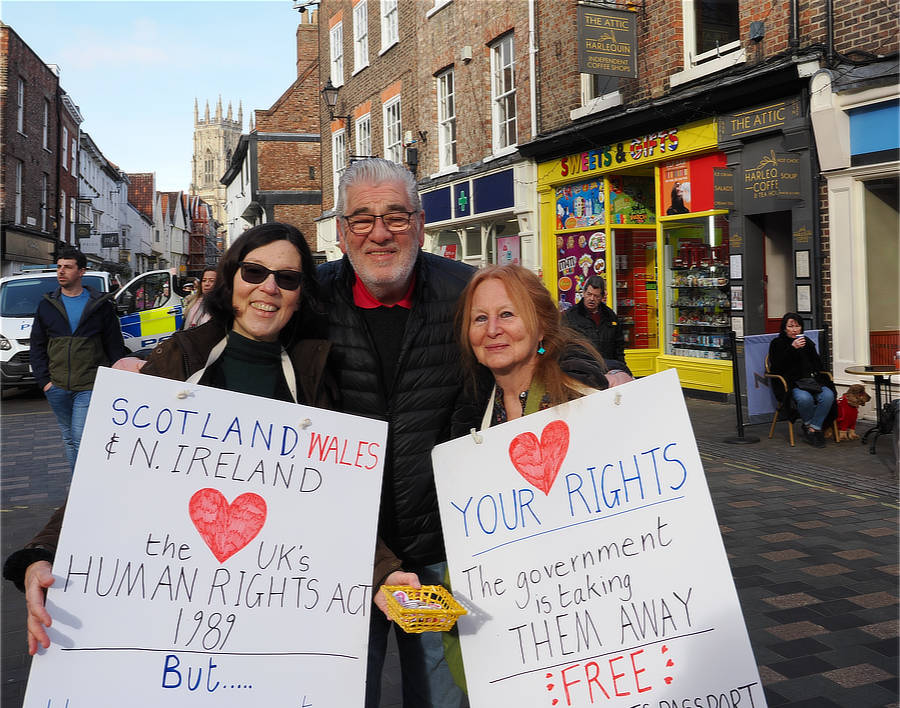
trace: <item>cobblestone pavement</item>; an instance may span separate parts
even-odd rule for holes
[[[749,427],[746,434],[762,438],[757,444],[733,445],[722,441],[735,433],[733,406],[688,398],[688,407],[769,705],[775,708],[860,708],[898,706],[898,496],[896,455],[890,439],[879,439],[876,456],[858,442],[830,443],[821,451],[799,442],[789,447],[786,423],[779,423],[773,440],[767,439],[768,425]],[[0,497],[3,557],[22,545],[44,522],[64,497],[69,474],[55,421],[42,396],[35,394],[5,399],[0,413],[2,462]],[[21,706],[30,659],[25,651],[23,602],[21,595],[6,581],[2,587],[2,706],[12,708]],[[400,708],[397,654],[390,653],[381,704],[386,708]],[[861,420],[859,434],[871,424]]]

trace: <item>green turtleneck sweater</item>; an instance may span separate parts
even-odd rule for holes
[[[222,356],[209,369],[209,384],[221,389],[292,402],[291,395],[283,374],[281,362],[281,354],[282,348],[280,342],[268,342],[251,340],[232,331],[228,335],[228,341]]]

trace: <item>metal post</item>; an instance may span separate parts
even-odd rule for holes
[[[759,442],[759,438],[755,436],[745,436],[740,391],[740,378],[738,368],[738,364],[736,340],[736,334],[733,330],[729,332],[729,341],[732,361],[733,384],[736,409],[737,425],[737,436],[725,438],[722,442],[733,444],[746,444]]]

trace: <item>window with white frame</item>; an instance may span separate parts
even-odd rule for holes
[[[517,121],[514,64],[514,38],[512,32],[491,45],[492,103],[493,143],[494,152],[517,144]]]
[[[76,199],[73,197],[69,197],[69,220],[70,224],[74,224],[76,220]]]
[[[49,194],[49,175],[46,173],[42,173],[40,214],[41,216],[41,230],[47,232],[47,227],[48,204]]]
[[[695,0],[685,4],[685,11],[693,16],[685,18],[686,35],[689,23],[693,32],[693,53],[695,61],[700,61],[701,57],[712,58],[726,48],[734,48],[734,44],[739,41],[739,0]]]
[[[71,142],[71,173],[76,176],[77,164],[77,143],[74,137]]]
[[[360,0],[353,8],[354,55],[354,73],[359,71],[369,65],[368,50],[368,19],[367,0]]]
[[[739,0],[682,0],[682,13],[684,64],[684,70],[670,75],[670,84],[674,87],[731,67],[746,61],[746,51],[741,44],[739,30]]]
[[[619,78],[614,76],[610,76],[594,74],[581,74],[582,80],[582,105],[586,105],[592,101],[603,96],[608,95],[617,91],[619,87]]]
[[[67,127],[63,126],[62,129],[62,160],[61,160],[63,169],[68,169],[68,131]]]
[[[399,41],[398,20],[398,0],[381,0],[381,51],[383,52],[391,46]]]
[[[384,157],[395,162],[402,164],[402,143],[401,120],[401,97],[398,95],[385,104],[383,110],[384,138]]]
[[[332,133],[332,151],[333,183],[334,193],[336,202],[340,179],[347,166],[346,145],[346,131],[342,129]]]
[[[457,161],[456,126],[454,79],[454,72],[452,68],[438,75],[437,80],[437,102],[439,165],[440,169],[446,169],[456,165]]]
[[[368,157],[372,156],[371,130],[371,118],[368,113],[357,119],[355,123],[355,155],[361,157]]]
[[[44,101],[43,112],[42,139],[42,144],[43,148],[49,150],[50,148],[49,142],[50,122],[50,105],[49,101],[45,99]]]
[[[18,79],[17,94],[17,131],[20,133],[24,133],[24,114],[25,92],[25,81],[21,77]]]
[[[342,22],[339,22],[330,29],[330,76],[332,83],[335,87],[339,87],[343,85],[344,81],[343,50],[343,39]]]
[[[22,223],[22,203],[23,181],[23,163],[20,161],[16,161],[15,184],[15,223],[20,224]]]

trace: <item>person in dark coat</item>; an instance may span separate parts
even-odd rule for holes
[[[272,222],[248,229],[231,245],[219,265],[219,280],[208,297],[212,320],[203,325],[174,335],[157,346],[146,361],[125,357],[115,367],[175,380],[187,380],[217,388],[325,408],[334,408],[335,388],[326,365],[330,346],[327,341],[313,338],[315,317],[306,307],[317,291],[316,273],[310,248],[300,232],[290,225]],[[45,591],[54,581],[51,570],[65,513],[65,504],[55,512],[48,523],[26,546],[10,555],[4,563],[3,576],[25,592],[27,611],[27,637],[29,653],[33,655],[39,646],[50,647],[46,629],[52,620],[44,605]]]
[[[586,338],[600,353],[607,360],[612,360],[624,366],[625,361],[624,346],[624,331],[619,323],[617,314],[605,304],[606,298],[606,282],[601,276],[592,276],[585,281],[583,296],[580,302],[563,314],[564,323]]]
[[[803,438],[807,443],[820,448],[825,446],[823,430],[825,424],[836,416],[836,392],[829,378],[819,375],[825,368],[812,340],[804,336],[803,320],[798,313],[788,312],[782,318],[778,336],[770,343],[768,359],[770,372],[784,377],[788,388],[787,393],[794,401],[803,424]],[[802,386],[818,388],[817,392],[806,391]]]
[[[60,287],[44,296],[38,305],[31,330],[29,357],[35,380],[44,393],[58,421],[70,467],[74,470],[97,370],[101,366],[108,366],[129,354],[124,342],[116,310],[109,293],[98,292],[81,283],[87,266],[86,256],[73,247],[60,250],[57,261],[57,278]]]
[[[464,264],[423,252],[424,218],[414,176],[403,166],[379,157],[355,162],[341,175],[337,203],[339,245],[345,257],[318,267],[342,411],[389,422],[389,429],[379,516],[379,541],[376,550],[374,600],[380,611],[371,613],[366,705],[373,708],[380,703],[381,677],[390,625],[386,615],[387,603],[379,585],[441,584],[447,566],[430,454],[434,445],[449,440],[453,415],[462,405],[462,375],[452,326],[458,297],[475,270]],[[447,668],[440,633],[407,634],[397,628],[396,635],[401,660],[403,704],[406,708],[464,705],[464,697]]]

